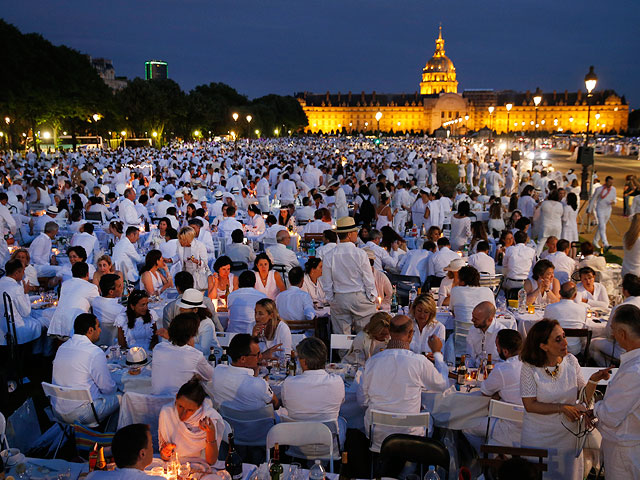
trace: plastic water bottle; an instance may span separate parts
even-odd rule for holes
[[[527,295],[524,289],[525,288],[521,288],[518,293],[518,312],[522,314],[522,313],[526,313],[527,309]]]
[[[316,253],[316,244],[315,239],[312,239],[311,241],[308,249],[308,253],[310,257],[314,257]]]
[[[315,460],[315,464],[313,465],[309,471],[309,477],[308,475],[309,480],[325,480],[326,476],[325,474],[325,470],[322,465],[320,460]]]
[[[439,476],[435,470],[435,466],[431,465],[428,470],[424,477],[424,480],[440,480]]]
[[[409,298],[408,296],[409,303],[409,307],[411,306],[417,297],[417,290],[415,286],[416,285],[413,285],[409,293]]]

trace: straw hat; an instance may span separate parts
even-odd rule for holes
[[[355,220],[351,217],[342,217],[337,220],[336,225],[336,233],[346,233],[359,230],[355,223]]]
[[[445,271],[450,271],[454,272],[458,271],[463,267],[465,266],[465,262],[462,258],[458,258],[453,260],[449,263],[450,264],[442,269]]]
[[[177,303],[177,307],[188,309],[205,307],[203,300],[204,296],[202,292],[196,289],[191,288],[186,290],[183,294],[181,299]]]

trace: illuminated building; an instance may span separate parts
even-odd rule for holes
[[[127,77],[119,77],[115,75],[115,71],[112,60],[103,58],[94,58],[87,56],[92,65],[96,70],[104,82],[114,91],[120,90],[127,86]]]
[[[531,92],[480,90],[466,90],[459,95],[454,63],[445,55],[445,42],[440,28],[435,51],[424,67],[419,92],[398,94],[362,93],[312,94],[307,92],[295,94],[308,118],[307,131],[315,133],[377,131],[376,113],[380,112],[379,129],[385,132],[423,132],[431,134],[442,126],[454,135],[489,127],[498,133],[535,131],[536,108]],[[541,101],[537,109],[538,131],[555,132],[585,132],[587,119],[587,95],[582,91],[557,93],[541,93]],[[619,132],[627,129],[629,105],[612,90],[596,91],[589,99],[591,106],[591,122],[590,131],[600,133],[615,131]],[[513,104],[512,110],[507,111],[506,104]],[[489,113],[489,106],[494,106],[493,114]]]
[[[168,66],[167,62],[161,61],[152,60],[145,62],[145,80],[168,79]]]

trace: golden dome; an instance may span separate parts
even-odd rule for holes
[[[420,92],[424,95],[446,93],[457,93],[456,71],[452,61],[445,55],[444,40],[442,37],[442,27],[440,26],[439,31],[439,35],[436,41],[436,49],[433,56],[426,64],[422,72],[422,81],[420,84]]]
[[[439,36],[436,42],[436,49],[432,58],[428,60],[424,69],[423,70],[424,73],[433,73],[437,72],[444,73],[455,73],[455,68],[452,61],[445,55],[444,44],[444,40],[442,37],[442,29],[440,25],[439,30]]]

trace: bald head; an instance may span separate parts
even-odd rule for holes
[[[290,236],[287,230],[281,230],[277,232],[276,236],[276,240],[278,243],[288,245],[290,240]]]
[[[560,290],[560,294],[561,298],[566,299],[570,299],[570,300],[575,298],[577,293],[577,287],[575,283],[571,281],[569,281],[563,284],[562,283]]]
[[[480,303],[473,309],[472,314],[472,320],[474,327],[484,331],[486,331],[490,325],[495,315],[496,310],[495,305],[487,301],[485,301]]]
[[[396,340],[403,341],[409,341],[413,333],[413,326],[412,321],[409,316],[403,315],[396,315],[391,319],[390,324],[390,334],[391,338]]]

